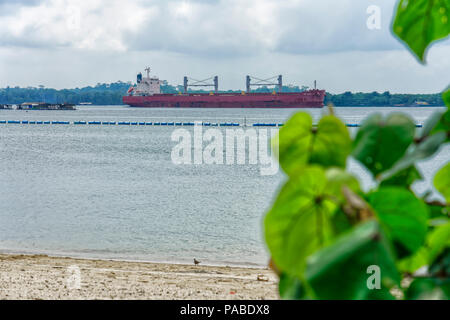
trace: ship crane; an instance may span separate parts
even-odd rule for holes
[[[184,93],[187,94],[188,92],[188,88],[191,87],[214,87],[214,92],[218,94],[218,76],[211,77],[203,80],[198,80],[185,76],[184,79]],[[189,80],[193,81],[191,84]],[[213,80],[213,82],[207,82],[210,81]]]
[[[251,87],[254,86],[260,87],[261,86],[278,86],[278,92],[282,92],[282,75],[276,76],[270,78],[264,79],[260,79],[256,77],[247,75],[246,79],[246,83],[247,93],[251,93]],[[273,82],[274,78],[275,80],[277,77],[277,82]],[[256,82],[252,83],[252,79],[256,80]]]

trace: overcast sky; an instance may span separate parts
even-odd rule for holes
[[[120,0],[0,0],[0,86],[32,86],[43,85],[56,88],[67,88],[94,85],[99,82],[135,81],[135,74],[150,65],[153,73],[173,84],[181,84],[184,75],[200,79],[218,74],[221,89],[244,89],[246,74],[262,78],[283,74],[285,83],[311,86],[314,80],[318,80],[318,86],[334,93],[348,91],[385,91],[410,93],[442,91],[450,82],[450,40],[442,41],[428,52],[428,66],[421,66],[390,33],[391,20],[396,1],[391,0],[147,0],[124,1]],[[367,21],[371,15],[366,9],[373,4],[381,8],[380,29],[368,29]]]

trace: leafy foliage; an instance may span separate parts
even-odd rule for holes
[[[413,121],[408,117],[402,114],[392,114],[385,119],[379,114],[374,114],[367,119],[363,124],[356,137],[354,144],[353,156],[367,167],[372,173],[375,176],[388,169],[402,157],[414,139],[415,125]]]
[[[447,203],[450,204],[450,163],[449,163],[441,169],[436,175],[434,180],[434,184],[436,188],[444,197]]]
[[[450,141],[450,93],[447,89],[442,98],[449,108],[445,111],[436,113],[430,117],[422,130],[417,130],[409,116],[397,113],[384,117],[378,114],[369,116],[353,139],[342,122],[331,114],[323,117],[315,127],[309,114],[302,112],[295,114],[279,132],[279,162],[289,177],[265,219],[265,238],[271,254],[274,268],[280,275],[280,296],[285,299],[449,299],[450,291],[450,162],[443,165],[434,178],[434,186],[446,201],[430,201],[429,194],[417,195],[411,186],[422,176],[417,169],[418,162],[435,156],[442,146]],[[442,9],[448,1],[411,1],[400,1],[398,14],[394,26],[399,34],[422,60],[428,43],[448,34],[447,25],[434,20],[443,18]],[[357,178],[345,171],[345,164],[351,155],[371,172],[376,186],[367,192],[361,190]]]
[[[450,3],[446,0],[400,0],[398,5],[397,14],[393,26],[393,30],[396,35],[407,44],[421,62],[425,62],[425,53],[428,46],[435,41],[447,37],[450,33],[450,20],[448,15],[450,11]]]
[[[395,187],[388,187],[377,190],[369,195],[369,202],[377,213],[377,216],[381,223],[386,229],[393,243],[398,247],[400,252],[406,251],[410,254],[415,252],[423,245],[427,231],[428,210],[424,203],[420,200],[410,191]]]
[[[337,239],[333,244],[311,256],[308,260],[308,267],[306,273],[306,277],[314,291],[317,299],[362,299],[375,298],[374,295],[388,299],[393,297],[386,288],[388,288],[400,283],[400,276],[395,266],[395,260],[388,241],[379,225],[374,219],[357,227],[351,232],[345,233]],[[366,282],[367,278],[366,268],[372,265],[377,265],[383,270],[381,282],[385,284],[383,290],[377,291],[373,291],[369,289]]]
[[[346,164],[346,159],[351,150],[351,140],[345,124],[335,117],[331,115],[326,116],[321,119],[317,127],[313,126],[312,119],[310,115],[306,113],[298,113],[291,118],[283,127],[279,133],[279,139],[275,139],[275,141],[279,140],[279,147],[274,149],[279,151],[280,164],[288,175],[294,174],[297,170],[306,164],[312,164],[316,163],[328,167],[335,166],[344,168]]]

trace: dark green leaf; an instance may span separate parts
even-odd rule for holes
[[[306,278],[318,299],[371,299],[375,298],[392,299],[389,289],[399,283],[400,279],[389,244],[378,224],[374,219],[361,225],[341,236],[331,245],[317,252],[309,258],[306,273]],[[368,266],[376,266],[380,267],[381,289],[369,289],[368,281],[372,274],[368,272]]]
[[[450,6],[448,0],[400,0],[397,10],[397,14],[393,26],[393,31],[411,50],[421,62],[425,62],[425,53],[428,46],[435,41],[447,37],[450,33],[450,20],[448,15],[450,11]]]
[[[447,217],[449,216],[448,208],[444,207],[440,205],[429,205],[430,213],[430,219],[433,219],[438,218],[436,219]]]
[[[349,218],[346,213],[342,210],[338,210],[333,216],[332,219],[332,223],[335,235],[336,234],[340,234],[351,229],[353,225],[352,226],[352,221],[350,221],[351,217]]]
[[[443,280],[435,278],[420,278],[414,280],[406,292],[405,298],[409,300],[446,300],[450,299],[450,279],[443,279]]]
[[[328,243],[332,236],[332,228],[330,222],[330,217],[336,208],[336,204],[325,196],[327,183],[325,171],[317,166],[303,168],[284,185],[275,202],[265,219],[265,238],[276,266],[282,271],[301,278],[306,262],[307,257]]]
[[[375,114],[369,117],[363,124],[358,132],[354,142],[353,156],[362,163],[372,172],[374,176],[392,167],[405,153],[410,144],[414,141],[415,125],[410,118],[405,115],[396,113],[389,115],[385,120],[381,114]]]
[[[450,137],[449,139],[450,133],[450,108],[444,113],[443,113],[441,117],[439,122],[437,124],[433,129],[431,133],[431,134],[440,133],[438,132],[446,133],[447,135],[447,142],[450,141]]]
[[[410,254],[415,252],[423,245],[427,231],[427,221],[429,214],[427,207],[422,201],[415,197],[413,193],[408,190],[396,187],[386,187],[374,192],[369,195],[369,202],[375,211],[382,225],[387,229],[387,233],[397,246],[397,248],[406,250]]]
[[[446,90],[443,94],[443,100],[445,104],[449,109],[450,107],[450,88]]]
[[[301,112],[291,117],[285,125],[280,130],[278,138],[278,149],[275,144],[274,150],[278,150],[280,164],[284,171],[289,175],[293,175],[295,171],[307,164],[319,164],[325,167],[330,167],[334,166],[344,168],[346,164],[346,160],[351,150],[351,139],[347,127],[337,118],[331,115],[325,116],[321,119],[317,127],[313,127],[311,115]],[[277,139],[273,141],[276,143]]]
[[[439,150],[441,146],[446,140],[446,133],[442,132],[439,132],[428,137],[418,144],[411,146],[403,157],[389,170],[383,173],[378,179],[382,181],[388,179],[389,179],[398,173],[412,166],[417,162],[428,158],[435,154]]]
[[[420,133],[420,138],[424,138],[431,134],[434,129],[438,126],[444,113],[444,111],[437,111],[432,114],[427,120],[424,125],[423,128]]]
[[[424,179],[422,177],[422,176],[415,166],[410,167],[400,171],[388,179],[382,181],[380,184],[381,187],[393,186],[397,186],[409,188],[415,181]]]
[[[450,278],[450,246],[447,245],[442,253],[438,256],[437,257],[430,266],[429,268],[429,272],[431,276],[443,278]]]
[[[283,273],[280,275],[279,286],[279,293],[281,298],[285,300],[295,300],[304,299],[306,296],[306,292],[304,287],[301,282],[297,277],[288,275],[287,273]]]
[[[407,258],[400,261],[399,266],[400,270],[406,272],[413,273],[423,266],[428,266],[432,264],[436,259],[444,250],[450,246],[450,222],[445,224],[437,227],[432,231],[427,234],[426,244],[421,248],[412,256]]]
[[[442,168],[437,173],[434,178],[434,185],[437,190],[443,195],[446,201],[446,202],[450,204],[450,162],[449,162]]]

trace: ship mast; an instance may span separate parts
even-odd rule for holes
[[[148,68],[144,69],[147,73],[147,78],[150,78],[150,71],[151,71],[150,67],[146,67]]]

